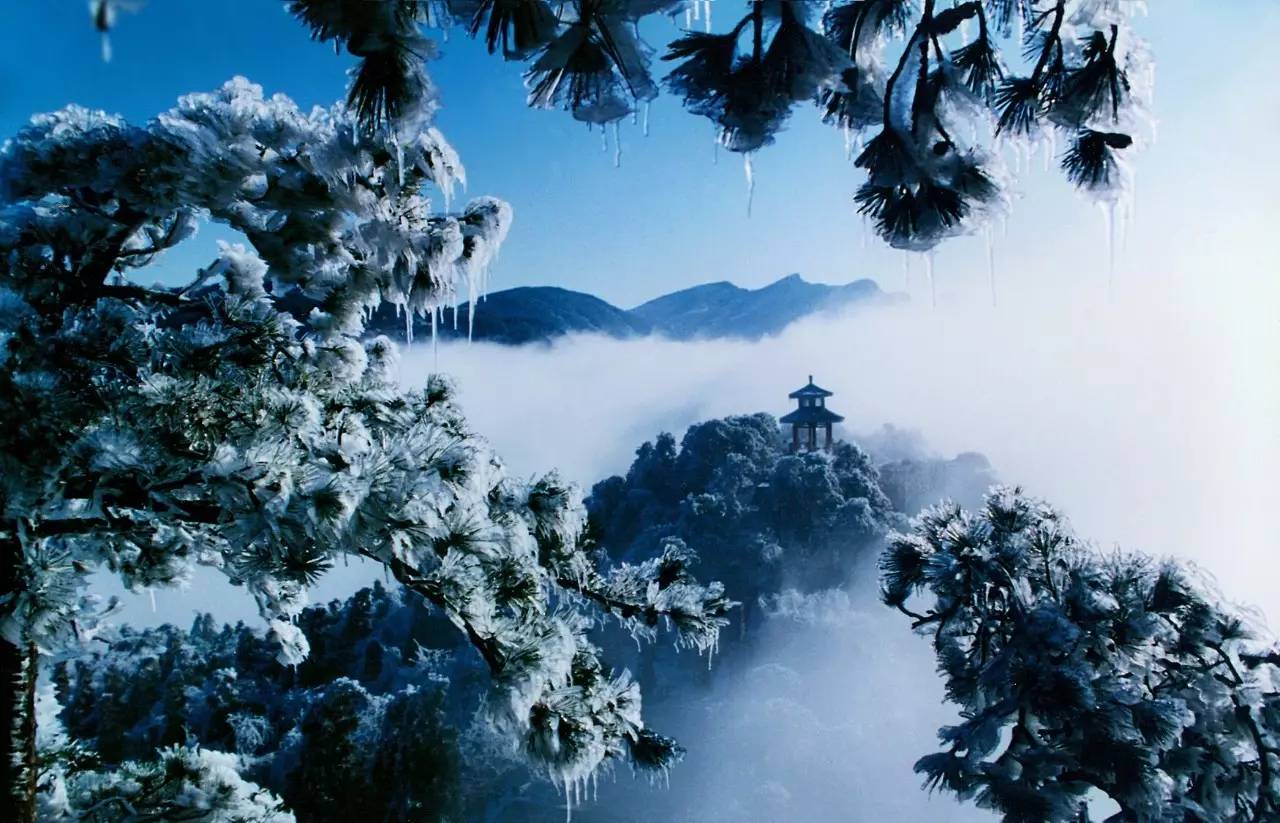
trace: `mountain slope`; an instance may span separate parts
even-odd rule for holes
[[[779,333],[792,322],[815,312],[838,310],[854,302],[883,299],[887,297],[872,280],[865,279],[838,286],[810,283],[796,273],[760,289],[750,290],[725,282],[697,286],[657,298],[633,309],[631,313],[650,323],[657,332],[674,339],[683,340],[718,338],[737,338],[754,339]]]
[[[472,338],[511,345],[547,341],[557,336],[573,333],[593,333],[623,339],[650,334],[652,330],[647,321],[594,296],[557,287],[521,287],[492,293],[477,301]],[[469,304],[465,303],[458,307],[457,333],[453,331],[452,311],[447,312],[447,334],[466,336]]]
[[[796,273],[765,287],[751,291],[725,281],[701,285],[656,298],[628,312],[592,295],[556,287],[519,287],[492,293],[476,302],[472,339],[510,345],[546,342],[567,334],[596,334],[623,340],[656,334],[675,340],[727,338],[754,340],[781,332],[789,324],[816,312],[832,311],[859,301],[875,302],[891,299],[869,279],[838,286],[809,283]],[[392,306],[382,305],[366,325],[368,334],[385,334],[396,340],[405,339],[405,319]],[[446,310],[436,332],[443,339],[468,337],[468,302],[451,309]],[[293,291],[282,298],[282,303],[296,316],[303,319],[318,303]],[[414,322],[414,338],[420,342],[431,338],[430,321],[419,317]]]

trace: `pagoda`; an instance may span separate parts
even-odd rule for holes
[[[833,442],[832,432],[834,423],[842,422],[844,418],[825,407],[826,398],[833,396],[832,392],[817,386],[810,374],[808,384],[789,394],[789,398],[797,400],[798,405],[797,409],[782,417],[779,423],[792,425],[792,451],[814,451],[819,449],[830,450]],[[818,430],[824,431],[823,442],[819,446]]]

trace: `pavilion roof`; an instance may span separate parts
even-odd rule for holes
[[[780,418],[779,422],[783,424],[797,424],[802,425],[836,423],[844,421],[844,417],[835,413],[824,407],[809,406],[799,408]]]
[[[808,383],[803,387],[790,393],[788,398],[795,399],[813,397],[828,397],[833,396],[833,392],[822,388],[816,385],[813,381],[812,375],[810,375]]]

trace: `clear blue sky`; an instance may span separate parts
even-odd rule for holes
[[[713,165],[712,127],[665,96],[653,105],[651,137],[624,123],[622,167],[601,149],[601,138],[563,113],[527,110],[519,66],[490,58],[456,30],[431,70],[445,100],[440,125],[467,165],[471,194],[495,194],[513,203],[517,222],[494,273],[493,285],[553,284],[588,290],[626,306],[693,283],[724,278],[755,287],[795,270],[814,280],[841,282],[869,275],[894,288],[902,285],[902,256],[870,241],[850,202],[861,175],[844,158],[841,134],[820,124],[813,109],[800,109],[789,130],[758,158],[754,216],[747,219],[741,161],[723,152]],[[316,43],[272,0],[150,0],[139,13],[122,15],[113,36],[114,60],[103,65],[84,0],[4,0],[0,13],[7,46],[0,52],[0,133],[11,134],[32,114],[74,102],[142,120],[168,108],[181,93],[211,89],[238,73],[274,92],[284,92],[305,106],[329,103],[343,95],[347,59]],[[1280,4],[1272,0],[1152,0],[1150,17],[1137,21],[1160,61],[1156,112],[1161,122],[1161,139],[1137,160],[1145,207],[1168,208],[1185,199],[1207,161],[1236,169],[1239,187],[1250,186],[1249,156],[1272,165],[1277,94],[1258,97],[1239,81],[1266,82],[1272,68],[1262,61],[1280,35]],[[1056,173],[1028,180],[1000,255],[1005,267],[1063,274],[1082,237],[1096,243],[1101,231],[1097,212],[1072,195]],[[940,251],[937,265],[944,291],[986,275],[980,242],[966,238]],[[1147,240],[1159,248],[1161,234],[1176,228],[1145,211]],[[675,30],[663,23],[650,28],[657,47]],[[737,1],[716,0],[720,21],[727,21]],[[199,245],[189,252],[192,262],[212,255]],[[217,232],[204,232],[198,242],[211,247]],[[1225,58],[1221,72],[1206,69]]]

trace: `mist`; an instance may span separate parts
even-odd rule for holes
[[[835,393],[828,405],[847,419],[840,434],[847,439],[871,438],[887,424],[916,434],[940,457],[973,450],[987,455],[1001,479],[1051,501],[1100,551],[1120,547],[1193,561],[1217,579],[1226,598],[1280,614],[1271,518],[1280,505],[1272,468],[1280,458],[1277,331],[1261,300],[1246,300],[1247,291],[1197,288],[1194,279],[1170,279],[1161,291],[1126,283],[1108,293],[1095,278],[1071,284],[1010,286],[993,308],[983,288],[945,282],[933,309],[916,268],[912,301],[809,318],[766,340],[680,343],[654,338],[624,341],[577,335],[543,346],[421,343],[403,352],[402,381],[415,386],[436,369],[451,376],[472,429],[488,437],[513,473],[528,476],[556,469],[588,490],[595,481],[626,470],[638,445],[665,430],[680,434],[691,423],[732,414],[789,411],[787,393],[813,377]],[[936,746],[935,731],[956,718],[944,699],[927,638],[913,636],[905,620],[876,602],[873,557],[867,557],[841,591],[793,600],[766,624],[751,653],[718,657],[706,691],[647,703],[648,723],[686,743],[690,755],[661,787],[621,773],[574,813],[583,820],[617,820],[619,809],[634,809],[641,817],[684,820],[889,819],[968,820],[990,818],[970,805],[924,792],[910,765]],[[230,594],[215,572],[206,572],[185,593],[158,592],[159,611],[134,598],[124,618],[134,623],[187,622],[195,610],[211,610],[221,619],[255,620],[251,598]],[[374,579],[372,567],[357,565],[332,571],[312,595],[315,601],[346,595]]]
[[[924,299],[807,319],[762,342],[676,342],[572,337],[544,346],[512,348],[484,344],[419,346],[404,356],[402,378],[412,384],[437,368],[453,376],[471,426],[488,436],[514,473],[528,475],[555,468],[584,486],[626,469],[638,444],[665,430],[679,434],[693,422],[731,414],[789,411],[787,395],[810,375],[835,393],[828,406],[846,417],[843,436],[856,441],[889,425],[917,433],[940,457],[973,450],[988,455],[999,477],[1055,504],[1100,551],[1118,547],[1189,560],[1216,576],[1226,597],[1273,613],[1280,609],[1270,518],[1280,501],[1270,470],[1280,456],[1274,423],[1280,410],[1274,379],[1275,327],[1264,313],[1230,297],[1231,311],[1194,289],[1106,289],[1082,283],[1022,289],[994,309],[978,295],[945,292],[939,309]],[[691,744],[688,759],[659,790],[622,776],[578,812],[586,819],[619,819],[608,809],[632,808],[662,819],[985,819],[985,812],[923,791],[910,765],[935,746],[935,731],[956,717],[944,701],[927,639],[912,636],[906,621],[876,602],[873,558],[867,558],[843,591],[792,600],[767,626],[749,658],[720,660],[707,693],[649,705],[650,724]]]
[[[437,365],[456,380],[459,400],[473,428],[488,437],[513,472],[524,475],[555,469],[586,487],[610,474],[624,472],[639,444],[665,430],[679,434],[692,422],[731,414],[790,411],[787,395],[810,375],[835,393],[829,406],[846,417],[845,436],[855,440],[886,425],[918,431],[940,456],[975,450],[988,456],[1003,482],[1019,485],[1063,510],[1081,535],[1105,550],[1115,546],[1198,562],[1218,578],[1226,595],[1276,612],[1280,607],[1271,516],[1280,506],[1271,468],[1280,460],[1280,394],[1275,379],[1279,348],[1275,323],[1242,299],[1228,316],[1200,296],[1183,299],[1171,289],[1150,299],[1063,288],[1054,295],[1003,306],[947,305],[934,310],[921,301],[812,318],[790,326],[781,336],[756,342],[675,343],[657,339],[626,341],[574,336],[544,347],[442,344],[435,355],[425,346],[405,354],[402,379],[417,383]]]

